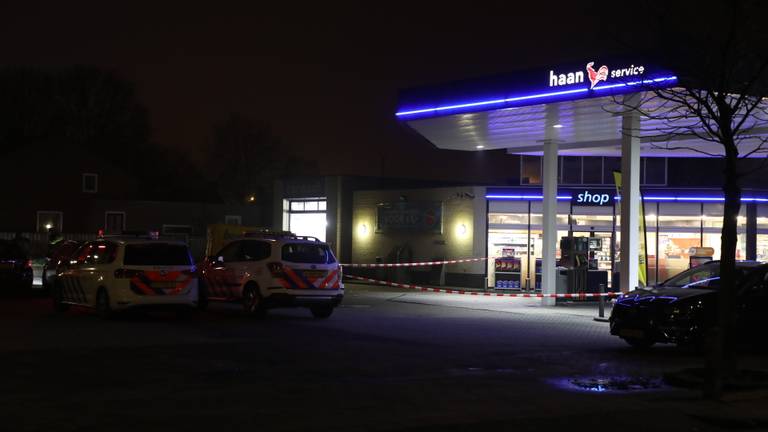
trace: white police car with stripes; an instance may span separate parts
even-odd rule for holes
[[[56,277],[52,294],[55,311],[66,311],[70,305],[92,307],[105,319],[115,311],[141,306],[182,306],[186,309],[197,308],[199,299],[197,272],[186,243],[141,236],[116,236],[103,238],[83,244]]]
[[[201,305],[211,301],[241,302],[246,313],[259,317],[263,317],[268,309],[279,307],[307,307],[315,318],[327,318],[342,301],[344,293],[341,267],[328,245],[312,237],[302,237],[287,233],[247,233],[242,237],[229,242],[216,254],[207,258],[201,268]]]

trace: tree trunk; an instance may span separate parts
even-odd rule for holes
[[[736,272],[737,225],[741,202],[741,188],[739,184],[738,161],[738,153],[735,145],[728,145],[724,143],[726,150],[723,191],[725,200],[721,236],[720,288],[717,297],[717,323],[709,335],[710,341],[708,361],[709,379],[705,391],[705,396],[714,399],[718,399],[722,396],[724,383],[728,376],[736,370],[736,358],[732,338],[735,290],[737,281]]]

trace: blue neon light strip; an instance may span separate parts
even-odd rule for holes
[[[646,196],[642,198],[646,201],[675,202],[724,202],[724,197],[688,197],[666,196]],[[543,200],[543,195],[506,195],[492,194],[490,195],[486,195],[486,199],[495,200]],[[768,203],[768,198],[750,197],[742,197],[740,201],[745,202]],[[558,195],[557,200],[569,200],[573,198],[570,196],[562,196]],[[614,200],[620,200],[620,197],[614,196]]]
[[[587,87],[583,88],[518,96],[507,98],[458,104],[445,106],[396,112],[396,116],[401,117],[429,113],[438,113],[445,111],[476,107],[486,107],[492,105],[504,104],[524,101],[541,99],[572,94],[588,93],[590,91]],[[642,85],[649,85],[661,83],[669,83],[677,81],[677,76],[667,76],[653,79],[606,85],[595,87],[593,91],[603,90]]]
[[[668,77],[664,77],[647,80],[637,81],[599,86],[594,88],[594,91],[632,86],[647,84],[652,84],[664,82],[669,82],[678,80],[676,76],[672,76]]]
[[[514,200],[542,200],[544,195],[486,195],[487,199]],[[570,196],[559,196],[555,197],[559,200],[570,200],[573,198]]]

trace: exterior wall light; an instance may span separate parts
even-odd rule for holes
[[[563,125],[561,124],[556,124],[551,127],[556,128],[558,129],[563,127]]]

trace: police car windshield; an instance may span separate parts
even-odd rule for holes
[[[145,244],[129,244],[125,246],[124,265],[150,266],[157,266],[192,265],[192,260],[188,248],[184,245],[161,243],[149,243]]]
[[[324,264],[330,264],[335,262],[335,258],[327,245],[323,244],[303,243],[287,243],[282,248],[282,260],[290,262],[299,263]]]

